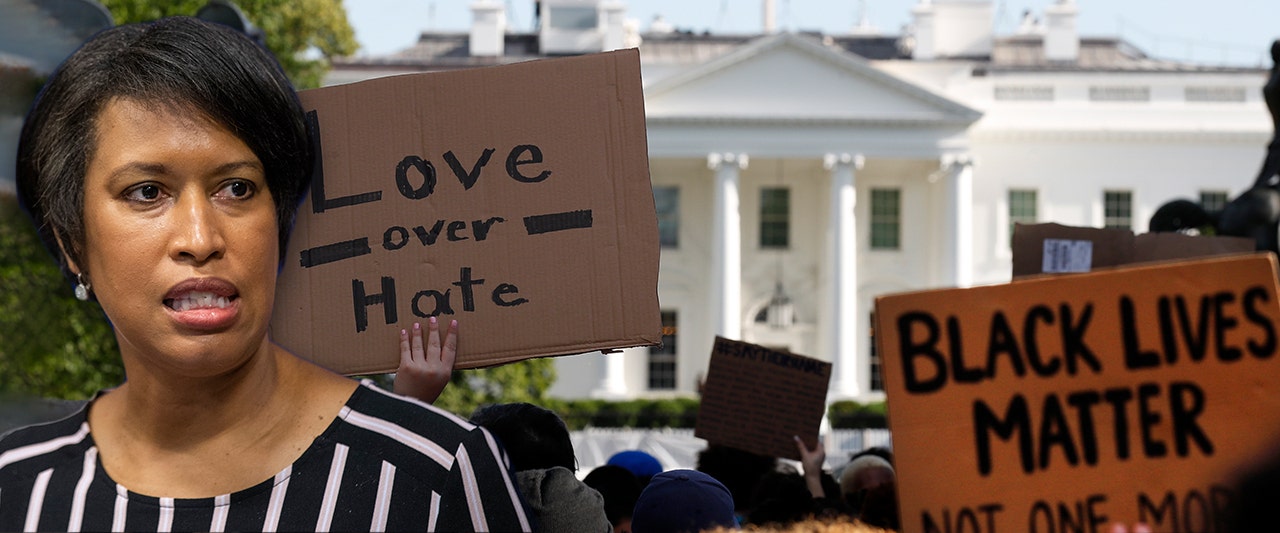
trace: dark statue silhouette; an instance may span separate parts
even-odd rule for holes
[[[1280,255],[1280,243],[1277,238],[1280,222],[1280,40],[1272,43],[1271,54],[1273,65],[1267,82],[1263,88],[1264,99],[1273,120],[1273,136],[1261,169],[1252,186],[1228,203],[1219,212],[1208,212],[1198,203],[1183,199],[1173,200],[1162,205],[1151,218],[1149,228],[1153,232],[1169,232],[1196,229],[1203,233],[1208,230],[1217,235],[1248,237],[1255,239],[1257,250],[1269,250]]]

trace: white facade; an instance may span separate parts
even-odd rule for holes
[[[1148,60],[1133,50],[1124,63],[1102,61],[1097,43],[1080,42],[1075,62],[1040,61],[1004,61],[1002,56],[1044,36],[995,39],[990,58],[975,58],[967,46],[954,58],[934,51],[929,59],[863,59],[830,37],[782,33],[735,41],[687,43],[666,35],[649,35],[641,46],[653,186],[678,190],[677,244],[662,249],[659,294],[662,310],[675,312],[674,384],[652,388],[649,348],[558,358],[554,396],[630,398],[696,394],[716,334],[786,349],[836,363],[829,399],[882,399],[873,387],[870,318],[876,296],[901,291],[1005,282],[1010,278],[1010,201],[1014,190],[1023,208],[1033,206],[1035,221],[1102,227],[1107,191],[1129,193],[1132,230],[1143,233],[1155,208],[1174,197],[1198,199],[1202,191],[1235,195],[1253,183],[1273,131],[1260,91],[1267,74],[1262,70],[1178,66]],[[787,189],[786,246],[762,246],[762,190]],[[873,246],[873,224],[894,219],[882,213],[873,217],[872,203],[897,196],[897,246]],[[758,320],[779,287],[789,299],[795,322],[780,327]],[[338,68],[332,79],[350,80],[369,72],[431,70],[383,64]],[[944,16],[946,0],[936,0],[928,16]],[[934,20],[943,33],[961,31]]]

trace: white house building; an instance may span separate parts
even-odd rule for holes
[[[883,398],[870,321],[875,297],[892,292],[1007,282],[1011,276],[1010,233],[1013,222],[1057,222],[1070,225],[1127,227],[1142,233],[1157,206],[1179,196],[1218,206],[1253,183],[1273,129],[1260,92],[1268,74],[1264,69],[1189,65],[1153,59],[1121,39],[1077,36],[1075,2],[1059,0],[1044,7],[1044,24],[1025,27],[1014,35],[995,36],[991,1],[925,0],[913,8],[914,31],[903,35],[777,33],[768,24],[756,36],[681,33],[657,21],[644,33],[624,20],[625,6],[617,1],[543,0],[536,33],[510,32],[501,1],[474,1],[471,31],[422,34],[419,42],[391,56],[350,59],[336,63],[327,83],[335,84],[390,74],[470,67],[636,46],[641,51],[651,170],[662,244],[659,298],[663,312],[665,346],[558,358],[554,396],[630,398],[696,394],[716,334],[766,345],[834,362],[829,400]]]

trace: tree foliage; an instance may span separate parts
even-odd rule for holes
[[[241,9],[250,22],[263,31],[265,43],[298,89],[319,87],[322,76],[328,71],[331,58],[349,55],[355,52],[358,46],[341,0],[238,0],[234,3]],[[182,15],[194,15],[207,0],[102,0],[103,5],[107,7],[118,24],[150,21],[167,16]]]
[[[99,389],[119,385],[124,375],[115,337],[105,317],[96,303],[78,301],[73,296],[69,282],[65,279],[38,237],[31,222],[12,195],[0,193],[0,286],[5,288],[0,294],[0,393],[73,399],[85,399]]]
[[[538,358],[488,368],[454,371],[450,383],[433,405],[437,406],[467,418],[477,407],[497,403],[526,402],[538,405],[547,404],[546,392],[555,380],[556,374],[553,360],[546,358]]]

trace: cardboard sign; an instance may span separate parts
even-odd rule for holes
[[[753,344],[716,337],[707,375],[703,388],[694,435],[713,444],[720,444],[755,453],[800,460],[793,437],[798,436],[811,448],[817,443],[832,367],[830,363],[791,353],[774,350]]]
[[[460,321],[458,368],[481,367],[528,358],[660,343],[661,327],[657,298],[658,235],[650,182],[638,52],[632,50],[477,69],[391,77],[302,92],[301,99],[321,155],[309,196],[301,206],[280,279],[272,325],[272,338],[287,348],[333,370],[349,374],[387,372],[398,367],[398,332],[433,315]]]
[[[1130,230],[1110,228],[1075,227],[1052,223],[1035,224],[1015,224],[1012,240],[1012,275],[1015,279],[1043,273],[1053,274],[1087,272],[1100,268],[1140,263],[1246,253],[1254,251],[1256,246],[1252,238],[1225,236],[1194,236],[1169,232],[1134,235]]]
[[[1101,531],[1112,522],[1146,522],[1156,531],[1214,531],[1222,524],[1235,495],[1230,487],[1233,470],[1275,444],[1280,422],[1280,314],[1275,258],[1270,253],[1123,268],[1064,277],[1044,277],[997,286],[930,291],[880,297],[876,303],[876,330],[884,371],[904,532]]]

